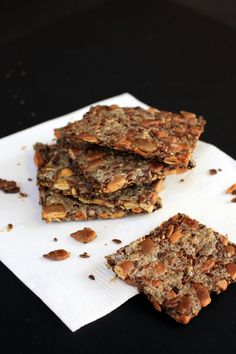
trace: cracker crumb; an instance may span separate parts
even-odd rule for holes
[[[90,278],[88,279],[95,280],[95,276],[91,274],[87,277]]]
[[[28,194],[23,192],[18,193],[20,194],[20,197],[24,198],[28,197]]]
[[[184,179],[183,178],[178,181],[180,182],[184,182]]]
[[[227,194],[236,194],[236,183],[235,183],[229,187],[226,191]]]
[[[8,232],[12,230],[13,228],[13,224],[9,223],[7,226],[7,230]]]
[[[122,241],[118,239],[112,239],[113,242],[117,244],[120,244]]]
[[[210,169],[209,172],[210,175],[216,175],[217,174],[217,170],[215,169]]]
[[[21,150],[25,150],[26,148],[26,146],[22,146],[21,149]]]
[[[83,252],[85,253],[79,255],[79,257],[84,258],[89,258],[90,256],[87,252]]]
[[[234,197],[231,201],[232,203],[236,203],[236,197]]]
[[[11,181],[3,179],[0,178],[0,190],[4,192],[5,193],[16,193],[20,192],[20,188],[19,187],[15,181]]]

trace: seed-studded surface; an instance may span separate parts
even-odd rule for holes
[[[194,167],[194,163],[191,161],[187,167],[180,166],[166,165],[156,162],[128,153],[115,151],[115,150],[103,148],[89,144],[86,146],[79,144],[78,148],[69,148],[70,157],[74,160],[74,166],[78,168],[84,175],[91,185],[93,190],[97,193],[104,193],[109,194],[127,187],[127,186],[148,184],[159,179],[163,179],[166,175],[183,173]]]
[[[120,249],[114,254],[107,257],[107,262],[113,269],[117,276],[124,280],[129,284],[136,285],[141,291],[145,293],[156,309],[160,311],[163,309],[178,322],[185,324],[198,314],[202,307],[207,306],[211,301],[210,292],[219,293],[227,289],[228,285],[236,280],[236,245],[230,243],[226,237],[218,233],[183,214],[177,214],[148,235],[143,237]]]
[[[158,194],[162,186],[162,181],[160,180],[155,181],[148,185],[132,186],[113,193],[109,193],[97,195],[94,193],[92,187],[83,175],[79,172],[78,168],[74,168],[73,161],[70,156],[67,148],[60,147],[59,145],[51,145],[35,144],[35,156],[41,156],[43,161],[38,169],[37,178],[38,185],[42,187],[46,187],[55,192],[63,194],[65,196],[72,196],[80,201],[84,203],[101,205],[110,208],[120,207],[121,209],[130,210],[135,213],[146,212],[152,212],[153,210],[161,207],[161,200]]]
[[[201,117],[197,118],[194,113],[182,111],[178,114],[162,111],[152,108],[146,110],[139,107],[133,108],[123,108],[116,105],[110,106],[97,106],[93,107],[84,116],[82,120],[70,124],[63,130],[66,140],[72,142],[79,142],[83,141],[109,147],[123,151],[129,151],[147,158],[155,158],[159,161],[169,165],[177,166],[182,165],[187,166],[194,148],[199,137],[204,130],[205,120]],[[62,131],[59,130],[55,132],[59,136]]]
[[[92,204],[86,204],[81,202],[77,199],[69,196],[64,196],[60,193],[54,192],[42,187],[40,190],[40,202],[42,205],[42,219],[49,223],[55,221],[67,221],[100,219],[104,219],[119,218],[132,214],[136,214],[131,210],[127,209],[123,209],[120,207],[108,208],[103,206]],[[140,212],[143,213],[144,209]],[[155,208],[157,207],[155,204]]]

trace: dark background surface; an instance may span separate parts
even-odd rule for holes
[[[32,1],[0,3],[0,115],[1,123],[0,136],[4,136],[82,107],[99,100],[125,92],[129,92],[150,105],[163,109],[177,111],[181,109],[189,110],[205,116],[208,122],[203,139],[216,145],[232,156],[236,157],[235,133],[236,129],[235,114],[236,60],[235,7],[232,1],[215,1],[215,7],[210,0],[202,7],[202,1],[190,1],[187,9],[175,1],[124,1],[94,0],[90,1],[53,1],[33,3]],[[215,298],[211,305],[187,326],[177,325],[165,315],[157,313],[142,295],[138,295],[107,316],[72,334],[50,310],[6,268],[0,263],[0,353],[26,353],[27,349],[34,353],[139,353],[143,352],[172,353],[217,353],[229,351],[233,346],[236,328],[236,287],[232,287],[224,294]]]

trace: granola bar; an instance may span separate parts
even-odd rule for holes
[[[86,204],[81,202],[77,199],[73,197],[68,196],[64,196],[60,193],[54,192],[47,188],[42,187],[40,190],[40,202],[42,206],[42,219],[49,223],[55,221],[77,221],[97,219],[109,219],[120,218],[128,215],[135,214],[132,210],[126,209],[122,209],[121,207],[107,208],[108,207],[92,204]]]
[[[40,153],[44,162],[38,169],[37,178],[37,182],[39,186],[48,188],[53,191],[60,193],[66,196],[72,196],[87,204],[96,204],[105,206],[109,208],[120,207],[123,209],[131,210],[135,213],[139,213],[143,211],[152,212],[153,210],[161,207],[161,200],[158,194],[162,186],[162,180],[155,181],[148,185],[133,186],[118,191],[114,193],[95,195],[92,188],[83,175],[77,169],[74,169],[73,162],[68,152],[68,149],[59,146],[55,144],[51,145],[35,144],[35,153],[37,157]]]
[[[168,165],[181,166],[187,166],[198,139],[204,130],[205,120],[201,117],[197,118],[195,114],[190,112],[182,111],[178,114],[164,111],[160,111],[154,108],[146,110],[140,107],[132,108],[123,108],[116,105],[110,106],[99,106],[91,107],[90,111],[85,114],[83,119],[70,124],[63,130],[56,130],[56,135],[62,137],[63,132],[65,141],[75,143],[83,141],[100,145],[123,151],[128,151],[147,158],[155,159]]]
[[[143,237],[120,249],[114,254],[107,257],[108,264],[112,267],[117,276],[129,283],[137,286],[140,291],[144,292],[157,310],[163,310],[178,322],[186,324],[194,317],[198,314],[200,310],[211,302],[211,292],[219,293],[227,289],[229,284],[236,281],[236,245],[228,241],[227,237],[218,233],[183,214],[177,214],[157,228],[148,235]]]

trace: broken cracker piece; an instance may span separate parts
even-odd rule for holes
[[[149,234],[120,249],[114,254],[106,257],[108,264],[119,278],[136,285],[140,291],[144,292],[155,308],[159,311],[163,310],[179,323],[186,324],[199,313],[201,309],[211,303],[211,293],[219,293],[226,290],[229,284],[236,281],[236,245],[232,243],[224,236],[184,214],[177,214],[159,226]]]

